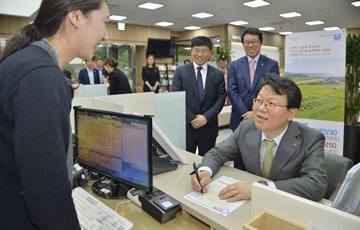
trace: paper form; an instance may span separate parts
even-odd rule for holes
[[[239,181],[229,177],[225,176],[221,176],[221,177],[213,181],[206,186],[204,186],[208,189],[208,193],[201,194],[200,192],[195,191],[183,197],[191,201],[209,209],[222,215],[226,216],[236,209],[242,205],[247,200],[243,200],[234,202],[228,202],[225,200],[221,200],[218,196],[219,192],[227,186],[234,183],[239,182]]]

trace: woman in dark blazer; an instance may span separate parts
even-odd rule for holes
[[[147,65],[142,68],[142,78],[144,82],[143,89],[144,92],[153,92],[158,93],[159,91],[160,81],[160,77],[159,70],[155,63],[155,59],[154,55],[150,54],[147,57]]]
[[[109,85],[108,90],[109,88],[109,93],[110,95],[132,93],[132,91],[127,77],[123,72],[116,68],[118,67],[119,62],[115,59],[111,57],[110,57],[106,59],[104,63],[104,67],[109,74],[108,78],[104,77],[103,79],[104,83],[108,83]]]

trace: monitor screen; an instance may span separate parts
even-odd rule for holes
[[[174,54],[175,45],[175,41],[172,39],[166,39],[152,38],[148,38],[147,51],[146,53],[147,55],[151,54],[155,56],[155,58],[173,58]]]
[[[79,107],[74,107],[75,121],[75,156],[79,163],[83,167],[101,174],[116,181],[150,192],[152,191],[152,164],[151,160],[152,154],[152,119],[148,116],[142,116],[90,109]]]

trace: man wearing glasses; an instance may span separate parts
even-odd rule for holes
[[[292,120],[297,114],[301,104],[302,97],[300,89],[292,80],[280,77],[272,73],[266,73],[257,90],[253,102],[253,119],[244,120],[230,137],[204,155],[201,165],[197,167],[199,172],[201,187],[194,176],[191,181],[194,189],[198,191],[204,186],[210,182],[211,178],[225,162],[232,160],[237,156],[241,157],[248,172],[268,179],[269,181],[259,181],[264,184],[311,200],[318,201],[325,195],[327,187],[327,177],[324,156],[324,146],[325,138],[323,134],[318,132],[313,129]],[[251,199],[251,184],[240,182],[226,186],[219,194],[219,198],[230,202],[245,199]],[[208,189],[204,188],[202,192],[206,193]]]
[[[229,127],[234,131],[242,120],[252,119],[252,105],[254,97],[254,93],[264,73],[269,72],[275,73],[279,75],[279,71],[278,62],[265,56],[260,54],[261,49],[263,42],[263,34],[258,28],[248,27],[242,32],[241,39],[246,56],[240,58],[231,63],[228,73],[228,95],[232,106],[232,110]],[[234,167],[245,170],[243,163],[239,157],[234,160]]]

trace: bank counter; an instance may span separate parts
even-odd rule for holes
[[[326,205],[327,201],[315,202],[255,183],[253,185],[253,189],[257,193],[252,198],[260,201],[247,201],[242,205],[227,216],[223,216],[188,200],[184,196],[194,191],[192,187],[189,174],[193,171],[192,163],[200,164],[202,157],[185,151],[181,150],[182,154],[187,158],[189,163],[185,165],[179,163],[177,170],[171,171],[153,176],[153,185],[180,202],[182,206],[181,210],[177,213],[176,218],[162,224],[156,220],[134,203],[127,199],[105,199],[97,196],[97,198],[119,213],[124,211],[125,217],[134,223],[134,230],[153,229],[184,229],[188,230],[197,229],[243,229],[243,224],[263,210],[273,212],[281,216],[285,216],[298,223],[307,226],[312,218],[314,218],[314,223],[321,225],[323,221],[328,220],[327,216],[332,218],[343,228],[337,228],[333,225],[333,229],[360,229],[360,217],[345,213],[330,207]],[[260,180],[264,178],[224,165],[212,180],[216,179],[224,175],[245,182],[252,183]],[[268,204],[263,197],[274,197],[276,200]],[[85,189],[91,193],[91,189],[88,185]],[[292,209],[297,209],[296,213],[290,213]],[[318,215],[322,216],[317,223]],[[302,213],[303,217],[296,217]],[[300,211],[296,206],[301,207]],[[312,212],[317,216],[313,217]],[[304,219],[304,212],[307,217]],[[290,202],[292,207],[289,207]]]

